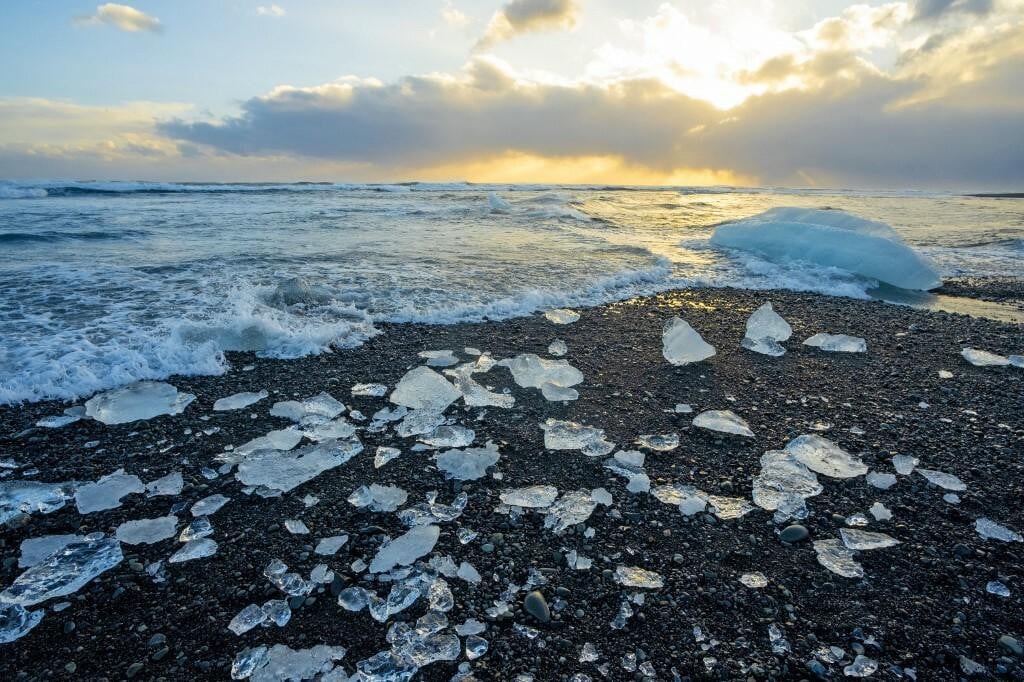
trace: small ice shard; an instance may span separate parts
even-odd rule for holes
[[[565,493],[547,509],[547,514],[543,524],[555,532],[560,532],[571,526],[585,522],[597,507],[597,503],[593,498],[590,491],[584,490]]]
[[[644,457],[643,453],[633,450],[616,452],[613,458],[604,461],[603,467],[627,479],[627,491],[633,493],[645,493],[650,491],[650,480],[643,468]]]
[[[840,535],[843,543],[848,549],[862,551],[892,547],[901,543],[887,534],[849,528],[841,528]]]
[[[613,498],[610,492],[604,488],[596,488],[591,491],[591,498],[597,503],[607,506],[611,506],[613,503]]]
[[[478,535],[478,533],[468,528],[463,527],[458,529],[457,536],[460,543],[464,545],[474,540]]]
[[[232,663],[231,670],[231,679],[238,680],[248,679],[252,674],[254,670],[266,662],[268,648],[265,645],[253,648],[248,648],[241,651],[236,655]]]
[[[289,596],[306,596],[313,590],[314,586],[311,582],[307,581],[298,573],[288,571],[288,566],[279,559],[273,559],[265,568],[263,574],[274,586]]]
[[[206,537],[191,540],[185,543],[179,550],[169,557],[168,563],[178,563],[208,557],[213,555],[217,552],[218,546],[215,541]]]
[[[451,367],[459,362],[458,358],[454,354],[452,350],[438,350],[436,351],[421,351],[418,355],[419,357],[427,360],[426,365],[429,367]]]
[[[1010,364],[1009,359],[1000,355],[986,351],[972,348],[964,348],[961,352],[962,357],[974,366],[986,367],[987,366],[1006,366]]]
[[[911,474],[919,462],[918,458],[906,455],[894,455],[891,460],[895,469],[898,474],[906,476]]]
[[[751,573],[746,573],[740,576],[739,582],[749,588],[754,589],[759,589],[767,586],[768,580],[764,574],[760,572],[753,572]]]
[[[465,652],[467,660],[474,660],[481,657],[487,652],[489,645],[487,640],[476,635],[471,635],[466,638],[465,643]]]
[[[699,413],[692,421],[694,426],[718,432],[754,438],[754,434],[743,419],[731,411],[727,410],[710,410]]]
[[[495,464],[500,459],[500,454],[496,445],[489,440],[485,447],[447,450],[436,455],[435,459],[438,469],[445,473],[445,478],[459,480],[475,480],[483,477],[489,467]]]
[[[679,443],[679,438],[678,434],[663,434],[657,435],[651,434],[638,436],[636,443],[642,447],[652,450],[662,452],[670,451],[678,447]]]
[[[178,538],[180,542],[188,542],[195,539],[207,537],[213,534],[214,530],[207,516],[202,516],[194,520],[182,530]]]
[[[118,540],[127,545],[152,544],[174,537],[178,521],[178,517],[171,515],[157,518],[128,521],[118,526],[115,533]]]
[[[1024,355],[1009,355],[1008,360],[1010,365],[1017,368],[1024,368]]]
[[[440,535],[440,527],[433,525],[422,525],[414,527],[402,535],[385,543],[378,551],[370,564],[369,569],[371,573],[379,573],[387,571],[399,565],[406,566],[432,551]]]
[[[850,578],[860,578],[864,576],[863,567],[854,560],[855,551],[843,545],[840,540],[832,539],[814,541],[814,547],[818,561],[823,567],[840,576]]]
[[[258,604],[250,604],[244,608],[229,622],[228,627],[235,635],[241,635],[264,623],[268,616]]]
[[[986,586],[986,592],[1001,597],[1006,598],[1011,596],[1011,591],[1005,584],[999,581],[989,581]]]
[[[387,385],[376,383],[359,383],[352,386],[351,391],[351,395],[358,397],[383,397],[387,392]]]
[[[548,353],[553,356],[564,356],[567,352],[567,346],[565,342],[559,339],[551,342],[548,347]]]
[[[781,342],[788,340],[792,334],[792,330],[789,324],[773,310],[772,304],[769,302],[764,304],[751,315],[746,324],[746,333],[741,345],[746,349],[763,354],[777,357],[786,353],[785,348],[781,346]]]
[[[357,507],[365,507],[374,512],[394,512],[407,501],[408,493],[403,489],[392,486],[382,486],[374,483],[368,486],[359,486],[348,498],[348,502]]]
[[[943,489],[958,492],[966,491],[967,487],[959,478],[954,475],[944,472],[926,469],[917,468],[916,471],[931,483]]]
[[[941,379],[950,379],[954,377],[953,373],[947,370],[938,370],[938,377]]]
[[[519,488],[502,490],[500,494],[500,501],[506,505],[526,508],[547,508],[553,504],[558,495],[557,487],[550,485],[535,485]]]
[[[555,388],[567,388],[581,383],[584,378],[582,373],[565,360],[549,360],[530,353],[519,355],[509,360],[500,361],[499,365],[507,367],[510,371],[516,384],[521,387],[541,388],[546,384],[550,384]]]
[[[868,470],[861,460],[847,452],[834,443],[820,436],[812,434],[805,434],[794,439],[786,445],[785,451],[790,452],[798,460],[813,471],[834,478],[850,478],[866,474]]]
[[[707,495],[693,486],[676,483],[654,487],[650,492],[658,500],[666,504],[676,505],[684,516],[688,516],[705,511],[708,504]]]
[[[289,533],[297,535],[306,535],[310,533],[309,529],[302,520],[294,519],[288,519],[284,521],[284,526]]]
[[[891,488],[897,482],[896,475],[889,473],[884,473],[875,471],[871,471],[866,476],[866,482],[873,487],[884,490]]]
[[[691,405],[683,403],[679,403],[674,406],[674,412],[678,414],[688,414],[694,411]]]
[[[121,499],[127,495],[145,492],[145,487],[142,482],[137,476],[126,474],[122,468],[101,478],[94,483],[90,483],[80,486],[75,493],[76,503],[79,513],[86,514],[116,508],[121,505]]]
[[[475,635],[483,633],[486,629],[486,625],[477,619],[470,618],[454,628],[457,634],[461,636]]]
[[[683,366],[710,358],[716,354],[715,347],[709,344],[684,320],[678,317],[673,317],[665,323],[662,336],[663,346],[663,355],[671,364]]]
[[[848,677],[856,677],[860,678],[872,676],[878,669],[878,665],[876,661],[863,655],[857,655],[852,663],[844,667],[844,675]]]
[[[983,517],[976,520],[975,527],[977,533],[982,537],[986,539],[992,539],[1004,542],[1024,542],[1024,538],[1018,533],[988,518]]]
[[[841,334],[836,335],[824,333],[819,333],[810,337],[803,342],[804,345],[816,347],[823,351],[851,353],[862,353],[867,351],[866,341],[862,338]]]
[[[473,373],[489,371],[497,363],[489,356],[482,356],[475,362],[462,364],[453,369],[445,370],[445,374],[453,378],[456,387],[462,395],[465,406],[476,407],[493,406],[505,409],[512,407],[515,402],[514,396],[492,392],[477,382],[472,377]]]
[[[614,448],[614,444],[606,441],[604,431],[595,427],[585,426],[574,422],[557,420],[549,418],[540,426],[545,433],[544,440],[545,448],[552,450],[580,450],[586,455],[592,457],[607,455]]]
[[[869,525],[870,521],[863,513],[858,512],[849,516],[845,519],[845,523],[849,526],[854,527],[863,527]]]
[[[600,654],[596,646],[590,642],[586,642],[583,646],[578,660],[583,663],[592,662],[597,662],[600,658]]]
[[[73,594],[97,576],[119,564],[124,559],[117,539],[99,537],[70,543],[20,575],[7,589],[0,593],[0,603],[7,602],[29,607],[52,598]]]
[[[470,445],[475,438],[475,432],[471,429],[457,425],[443,425],[438,426],[428,434],[422,435],[418,438],[419,441],[434,447],[460,448]]]
[[[562,325],[572,324],[580,319],[580,315],[574,311],[566,309],[553,309],[545,312],[544,315],[547,320],[555,324]]]
[[[85,540],[85,536],[72,534],[61,534],[59,535],[50,535],[34,538],[29,538],[23,541],[20,546],[20,555],[18,563],[18,568],[32,568],[73,542],[81,542]]]
[[[242,409],[258,402],[268,397],[269,393],[265,389],[258,392],[240,392],[227,397],[218,399],[213,406],[213,411],[228,411]]]
[[[319,555],[327,556],[331,556],[337,553],[344,544],[346,544],[349,538],[348,534],[322,538],[315,547],[314,552]]]
[[[36,422],[36,427],[47,428],[60,428],[79,421],[86,416],[86,408],[83,406],[73,406],[64,410],[62,414],[45,417]]]
[[[426,409],[436,412],[442,412],[453,402],[461,396],[461,392],[441,375],[429,368],[420,366],[411,370],[404,375],[390,395],[390,402],[416,410]]]
[[[288,492],[326,471],[340,466],[362,451],[363,447],[357,437],[352,439],[327,441],[288,452],[274,451],[261,451],[253,454],[239,463],[236,478],[246,486],[252,486],[270,491]]]
[[[887,521],[892,519],[892,512],[883,504],[879,502],[875,502],[868,510],[877,521]]]
[[[284,645],[276,644],[264,652],[262,656],[252,664],[247,663],[245,668],[252,668],[248,676],[251,682],[279,682],[287,680],[294,681],[320,679],[325,681],[343,679],[331,674],[336,669],[334,661],[342,659],[346,653],[346,648],[339,646],[317,645],[308,649],[294,650]],[[233,665],[233,679],[245,679],[235,676]],[[239,664],[238,656],[234,663]]]
[[[302,435],[317,443],[329,440],[344,439],[351,437],[356,433],[356,428],[343,417],[340,417],[335,419],[312,424],[301,430]]]
[[[41,610],[32,612],[27,611],[22,605],[0,602],[0,644],[9,643],[21,638],[34,628],[42,619],[45,613]]]
[[[178,415],[196,398],[193,394],[179,392],[174,386],[163,382],[141,381],[91,397],[85,404],[86,415],[107,425],[113,425],[149,419],[162,415]]]
[[[263,450],[291,450],[303,439],[303,432],[294,427],[271,431],[265,435],[251,440],[235,448],[233,452],[234,456],[242,456]]]
[[[739,518],[747,514],[756,508],[743,498],[710,495],[707,497],[710,510],[717,518],[724,520],[729,520]]]
[[[823,487],[818,481],[817,476],[790,452],[784,451],[768,451],[761,458],[761,470],[753,482],[752,500],[757,506],[770,511],[781,510],[791,510],[801,507],[806,498],[817,496],[823,491]]]
[[[481,582],[482,578],[478,571],[469,563],[464,561],[460,563],[457,573],[458,577],[465,581],[473,584],[477,584]]]
[[[573,401],[578,399],[579,393],[574,389],[561,387],[546,381],[541,387],[542,396],[547,400],[552,402],[567,401]]]
[[[445,419],[441,412],[429,409],[419,409],[408,412],[395,429],[396,434],[404,438],[429,433],[444,423]]]
[[[623,566],[621,565],[616,567],[615,576],[616,582],[626,587],[655,589],[662,588],[664,584],[662,577],[656,572],[637,567]]]
[[[791,649],[789,642],[785,638],[783,631],[777,624],[772,623],[768,628],[769,643],[774,654],[782,656],[788,653]]]
[[[145,485],[147,496],[175,496],[180,494],[183,488],[184,483],[182,475],[179,471],[174,471]]]
[[[345,411],[345,406],[326,392],[321,393],[301,401],[292,400],[274,403],[270,411],[270,415],[285,418],[300,424],[317,423],[333,419]]]
[[[206,497],[196,502],[191,509],[191,514],[195,517],[208,516],[214,514],[226,504],[231,499],[221,494],[215,494]]]
[[[380,468],[390,461],[400,456],[401,454],[401,450],[393,447],[378,446],[375,453],[374,464],[374,468]]]

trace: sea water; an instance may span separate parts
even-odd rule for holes
[[[888,224],[945,277],[971,275],[1020,276],[1024,247],[1021,201],[942,193],[718,188],[650,188],[447,184],[353,185],[349,184],[219,185],[148,183],[0,183],[0,404],[51,398],[73,399],[138,379],[159,379],[175,374],[218,374],[228,368],[222,352],[247,349],[267,357],[290,358],[356,346],[377,333],[379,322],[450,322],[509,318],[552,308],[586,306],[679,287],[781,288],[860,298],[880,295],[920,305],[1000,316],[1002,309],[893,290],[866,276],[800,261],[772,262],[753,252],[714,246],[709,240],[717,224],[753,216],[774,207],[835,208]]]

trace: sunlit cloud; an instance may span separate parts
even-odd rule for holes
[[[286,10],[280,6],[275,4],[272,4],[268,6],[258,6],[256,11],[259,16],[283,17],[287,14]]]
[[[563,29],[571,29],[577,24],[580,9],[578,0],[511,0],[493,15],[483,35],[475,45],[475,50],[484,50],[520,34],[542,30]]]
[[[75,22],[80,25],[109,25],[126,32],[159,32],[163,29],[160,20],[156,18],[127,5],[112,3],[106,3],[97,7],[95,14],[76,18]]]
[[[440,11],[441,17],[445,24],[452,28],[463,28],[468,24],[469,20],[467,16],[455,6],[451,0],[445,0]]]

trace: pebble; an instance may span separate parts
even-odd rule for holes
[[[1024,648],[1019,640],[1009,635],[1003,635],[997,640],[1000,647],[1018,657],[1024,656]]]
[[[779,538],[782,541],[788,543],[795,543],[806,539],[809,535],[807,528],[799,524],[794,524],[787,527],[780,533]]]
[[[135,662],[129,666],[126,672],[126,678],[132,678],[140,672],[144,668],[144,663],[140,662]]]
[[[536,590],[527,594],[524,599],[523,606],[524,610],[541,623],[548,623],[551,619],[550,610],[546,601],[542,593]]]

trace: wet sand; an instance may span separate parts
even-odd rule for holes
[[[974,531],[974,520],[985,516],[1021,532],[1020,501],[1024,492],[1024,369],[971,367],[958,354],[965,345],[1007,355],[1024,352],[1024,327],[985,319],[807,294],[722,289],[679,292],[580,311],[577,323],[559,327],[541,317],[448,326],[392,325],[360,348],[288,362],[232,354],[232,371],[221,377],[174,377],[167,381],[198,397],[182,414],[113,427],[86,420],[54,431],[33,424],[68,405],[49,403],[0,408],[0,459],[13,458],[38,481],[91,481],[122,467],[146,481],[180,469],[187,484],[178,498],[128,496],[121,508],[82,516],[72,504],[52,514],[18,518],[0,533],[1,587],[15,580],[21,541],[53,533],[111,532],[125,520],[164,516],[173,504],[221,492],[232,500],[211,518],[219,548],[216,556],[166,567],[168,580],[157,585],[142,568],[179,548],[177,540],[124,548],[125,560],[71,596],[46,602],[44,620],[21,640],[0,646],[0,679],[227,679],[234,654],[247,647],[280,643],[298,649],[324,644],[346,646],[345,669],[386,648],[386,625],[337,605],[336,592],[360,581],[349,564],[372,558],[384,537],[405,531],[395,515],[354,508],[345,500],[356,487],[373,482],[404,487],[412,504],[434,489],[443,503],[462,490],[470,496],[464,515],[443,527],[434,553],[470,562],[484,578],[479,586],[450,578],[456,606],[446,615],[452,626],[472,617],[487,623],[488,654],[470,664],[477,680],[509,680],[529,671],[539,680],[562,680],[580,672],[600,680],[596,664],[609,663],[611,679],[633,679],[619,661],[630,653],[650,662],[659,678],[726,679],[812,679],[823,671],[838,679],[858,652],[878,661],[877,679],[898,679],[897,671],[912,667],[920,680],[957,680],[973,662],[999,677],[1024,678],[1018,643],[1024,641],[1024,544],[985,540]],[[208,481],[198,472],[223,450],[291,423],[267,414],[273,402],[328,392],[368,416],[387,404],[386,398],[350,397],[350,386],[364,381],[394,385],[425,350],[479,348],[500,359],[529,351],[544,356],[556,337],[567,342],[567,360],[585,375],[575,403],[548,403],[537,390],[517,387],[500,366],[474,379],[515,396],[513,409],[449,407],[448,414],[500,447],[502,480],[446,481],[426,452],[410,452],[414,439],[361,431],[364,453],[275,500],[245,495],[231,473]],[[955,474],[968,486],[957,506],[916,472],[881,491],[859,477],[841,481],[819,476],[825,492],[808,500],[809,540],[781,543],[770,513],[759,509],[732,521],[701,513],[690,517],[646,494],[627,493],[624,480],[577,451],[545,451],[539,423],[550,417],[597,426],[622,449],[642,434],[679,433],[681,445],[669,453],[648,452],[645,467],[653,485],[679,481],[714,494],[749,498],[761,455],[804,433],[819,433],[860,456],[873,471],[892,472],[892,455],[914,455],[923,467]],[[328,564],[339,577],[296,608],[286,627],[258,628],[237,637],[226,626],[243,607],[282,596],[263,576],[263,568],[276,557],[304,575],[324,559],[311,552],[318,538],[343,533],[351,539]],[[600,506],[586,523],[555,536],[535,513],[514,521],[494,511],[500,489],[543,483],[568,491],[605,487],[615,499],[611,510]],[[899,546],[858,553],[865,579],[842,579],[817,563],[811,541],[838,537],[845,518],[879,501],[892,511],[892,520],[866,526],[899,539]],[[768,299],[795,330],[786,355],[773,359],[739,348],[747,316]],[[687,367],[671,367],[661,355],[661,325],[674,314],[687,319],[719,352],[713,359]],[[548,577],[541,589],[549,605],[566,602],[546,625],[523,612],[521,590],[509,616],[491,621],[483,614],[511,583],[523,585],[532,566]],[[636,593],[612,580],[617,565],[639,566],[660,573],[666,586],[650,591],[623,631],[610,628],[623,596]],[[749,422],[755,439],[734,438],[692,427],[692,415],[673,413],[675,403],[734,411]],[[847,333],[867,339],[867,354],[826,353],[799,343],[816,332]],[[243,411],[212,412],[213,401],[237,392],[264,390],[271,397]],[[423,667],[418,680],[450,680],[463,659]],[[400,446],[404,454],[378,470],[372,463],[378,445]],[[773,654],[766,629],[774,623],[782,629],[792,651]],[[843,648],[844,662],[808,664],[823,645]],[[590,571],[572,570],[564,562],[569,549],[594,559]],[[737,578],[757,570],[769,579],[765,589],[748,589]],[[413,621],[427,610],[425,598],[391,620]],[[312,531],[308,536],[291,535],[283,520],[301,518]],[[602,656],[596,663],[578,661],[584,642],[593,643]],[[992,579],[1010,587],[1008,599],[985,592]],[[541,631],[534,641],[514,632],[516,622]],[[480,534],[465,546],[455,536],[460,526]],[[309,493],[322,500],[307,510],[301,499]],[[48,607],[66,599],[72,606],[56,614]]]

